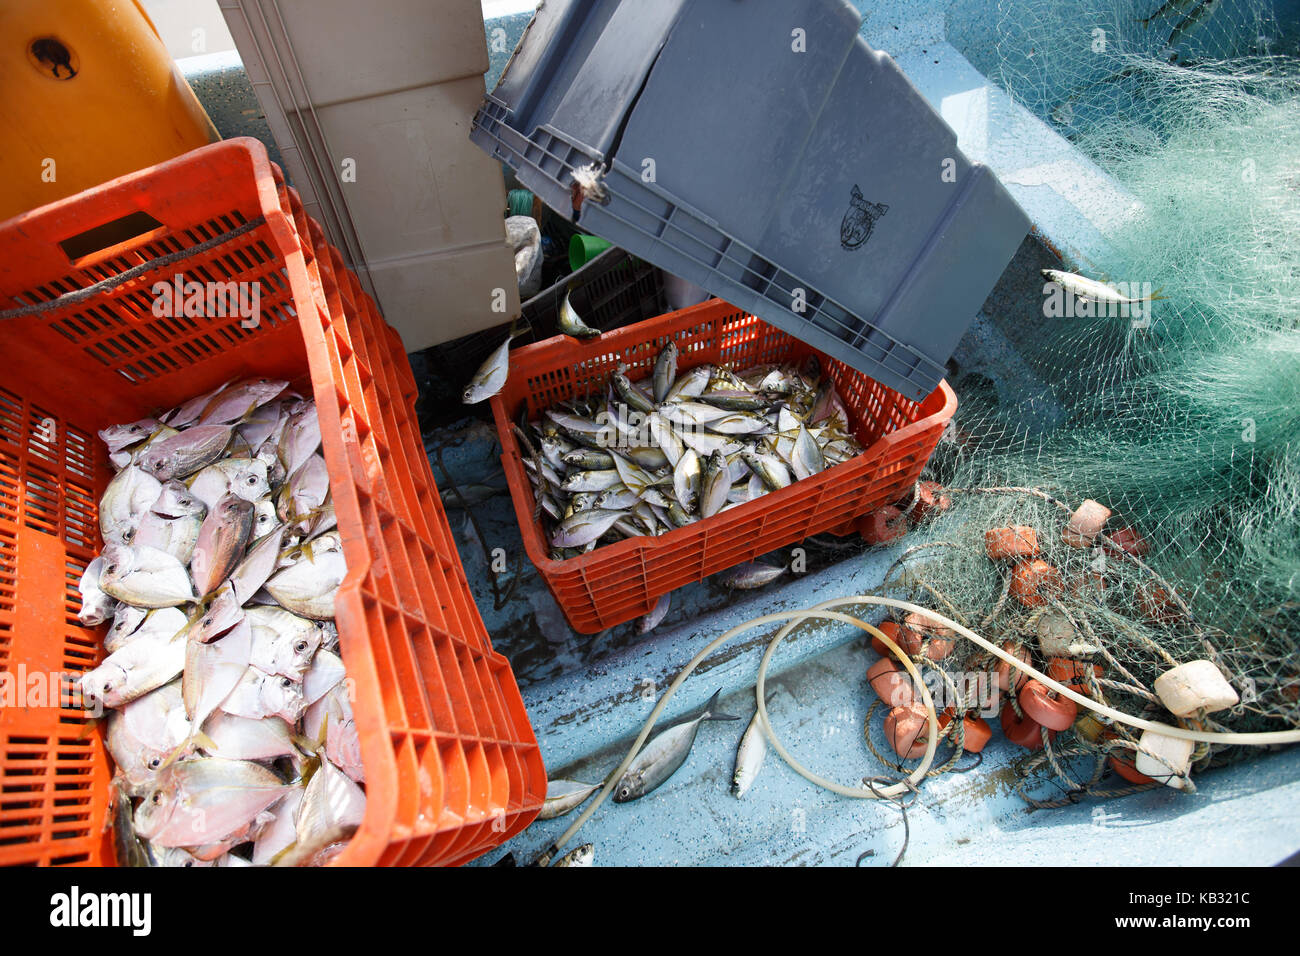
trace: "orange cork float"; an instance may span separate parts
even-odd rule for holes
[[[1000,724],[1004,734],[1012,743],[1030,750],[1039,750],[1043,748],[1041,725],[1027,715],[1021,717],[1017,716],[1010,702],[1003,706],[1000,716]],[[1048,731],[1049,740],[1055,737],[1055,731]]]
[[[973,713],[967,712],[962,718],[963,730],[962,750],[971,753],[979,753],[986,747],[992,737],[992,728],[985,720]],[[955,715],[955,708],[947,708],[938,716],[938,723],[941,730],[946,729]]]
[[[1061,731],[1071,728],[1078,714],[1078,705],[1072,700],[1059,696],[1040,681],[1031,679],[1024,685],[1019,694],[1018,700],[1026,716],[1050,730]]]
[[[924,755],[928,740],[928,711],[922,703],[914,702],[893,708],[886,716],[884,727],[886,736],[891,746],[900,757],[907,759],[915,759]]]
[[[897,622],[890,620],[884,620],[876,627],[883,633],[901,647],[900,628]],[[871,648],[884,658],[892,658],[893,653],[877,636],[871,635]]]
[[[898,507],[886,505],[856,520],[854,526],[862,538],[870,545],[885,544],[906,534],[908,527],[907,517]]]
[[[992,529],[985,532],[985,546],[988,557],[993,561],[1022,559],[1036,557],[1040,552],[1037,534],[1033,528],[1028,526],[1012,526]]]
[[[1112,513],[1112,511],[1091,498],[1083,502],[1072,514],[1062,533],[1062,539],[1067,545],[1077,548],[1086,548],[1092,546]]]
[[[1017,692],[1027,678],[1025,674],[1005,661],[999,658],[994,670],[996,683],[999,689],[1005,692]],[[1002,649],[1024,663],[1032,664],[1032,657],[1028,648],[1023,645],[1016,645],[1010,642],[1003,642]]]
[[[1018,562],[1011,571],[1010,593],[1025,607],[1033,608],[1045,605],[1050,597],[1059,596],[1063,590],[1062,578],[1058,569],[1041,559],[1035,559]]]
[[[915,699],[915,691],[911,676],[897,664],[892,657],[886,657],[875,662],[867,671],[867,681],[882,702],[891,708],[895,708],[913,703]]]
[[[916,502],[912,506],[908,514],[911,520],[918,523],[933,516],[948,511],[951,506],[951,497],[944,493],[943,485],[933,481],[922,481],[917,485]]]
[[[931,636],[924,655],[931,660],[940,660],[948,656],[954,649],[953,631],[923,615],[914,612],[906,615],[902,626],[899,630],[899,643],[910,656],[920,655],[926,634]]]

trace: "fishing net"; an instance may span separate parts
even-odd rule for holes
[[[1161,2],[1002,0],[985,72],[1080,149],[1134,199],[1129,213],[1103,232],[1106,248],[1086,270],[1092,277],[1161,287],[1145,318],[1046,317],[1016,344],[1041,388],[1000,398],[974,378],[954,382],[962,404],[929,472],[951,490],[952,507],[924,523],[891,573],[890,586],[999,643],[1026,648],[1043,667],[1039,636],[1044,613],[1063,618],[1086,651],[1073,656],[1102,670],[1080,679],[1090,695],[1126,712],[1171,721],[1151,689],[1155,678],[1179,662],[1212,659],[1242,697],[1238,705],[1201,720],[1203,728],[1260,731],[1300,727],[1300,335],[1300,69],[1293,36],[1271,20],[1263,3],[1175,3],[1144,27]],[[1131,760],[1139,736],[1104,722],[1079,724],[1027,759],[1026,793],[1041,807],[1131,788],[1108,771],[1108,755]],[[1030,608],[1008,592],[1010,567],[985,555],[985,531],[1010,525],[1035,528],[1043,560],[1059,572],[1059,587],[1044,588]],[[1092,547],[1073,547],[1061,539],[1071,511],[1090,498],[1115,512]],[[950,676],[993,669],[991,657],[966,641],[935,665]],[[1253,749],[1201,745],[1192,770],[1248,755]],[[1057,427],[1040,430],[1046,408]]]

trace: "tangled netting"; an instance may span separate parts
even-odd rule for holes
[[[1300,727],[1300,323],[1300,68],[1293,42],[1257,2],[1217,2],[1002,0],[992,75],[1016,99],[1069,139],[1134,199],[1128,216],[1103,232],[1108,248],[1088,275],[1162,289],[1145,322],[1113,317],[1045,318],[1022,355],[1045,389],[1020,403],[967,394],[931,465],[931,476],[951,489],[952,508],[924,523],[924,540],[896,566],[891,583],[899,591],[998,641],[1024,647],[1043,665],[1038,635],[1044,613],[1063,616],[1078,640],[1076,659],[1101,666],[1080,678],[1093,697],[1132,713],[1173,721],[1152,691],[1153,680],[1178,662],[1213,660],[1242,697],[1238,705],[1194,722],[1202,728],[1259,731]],[[1133,757],[1138,738],[1121,727],[1085,721],[1026,758],[1023,794],[1038,807],[1127,792],[1132,783],[1106,770]],[[1032,609],[1007,594],[1009,570],[985,554],[984,531],[1013,524],[1032,527],[1061,584]],[[1084,548],[1068,546],[1060,535],[1070,512],[1087,498],[1113,510],[1104,539]],[[959,640],[953,653],[931,667],[952,675],[993,668],[977,648]],[[1193,771],[1245,755],[1248,749],[1201,745],[1194,755]],[[1058,427],[1037,435],[1024,426],[1044,401],[1059,407]],[[959,750],[937,772],[957,765]],[[960,719],[946,733],[960,735]]]

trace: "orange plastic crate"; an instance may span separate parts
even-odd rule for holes
[[[507,478],[526,550],[574,629],[591,635],[647,613],[663,594],[817,533],[851,533],[854,518],[902,498],[916,481],[956,408],[956,397],[945,382],[918,404],[739,309],[717,299],[611,332],[585,344],[562,335],[512,352],[509,380],[492,403]],[[815,354],[834,382],[865,453],[816,475],[710,518],[658,536],[626,539],[563,561],[554,561],[541,523],[534,519],[534,498],[518,444],[509,426],[524,408],[531,420],[561,400],[605,391],[609,376],[622,362],[633,382],[649,374],[660,349],[671,338],[679,348],[679,371],[704,363],[727,364],[740,370],[764,363],[797,362]]]
[[[0,310],[48,300],[264,217],[253,231],[175,265],[151,269],[126,284],[41,315],[0,321],[0,342],[10,364],[0,395],[0,670],[83,672],[100,660],[102,630],[79,626],[78,577],[99,549],[97,502],[112,472],[96,430],[161,411],[234,376],[284,377],[316,398],[348,573],[336,600],[341,653],[352,681],[368,792],[366,820],[337,862],[342,865],[458,863],[473,858],[527,826],[545,798],[545,770],[516,684],[505,657],[494,653],[465,578],[423,449],[413,410],[415,385],[402,345],[254,139],[220,143],[0,224]],[[0,864],[113,863],[112,845],[104,827],[112,768],[100,734],[77,710],[48,707],[0,707]],[[261,281],[262,321],[254,330],[240,327],[239,318],[155,318],[151,286],[179,272],[196,281]],[[139,212],[153,218],[142,232],[86,252],[106,234],[78,235]],[[138,217],[112,229],[139,232]]]

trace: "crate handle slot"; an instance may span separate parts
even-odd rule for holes
[[[80,267],[88,262],[110,257],[120,249],[140,244],[163,235],[168,231],[165,225],[146,212],[136,211],[71,236],[57,243],[73,266]]]

